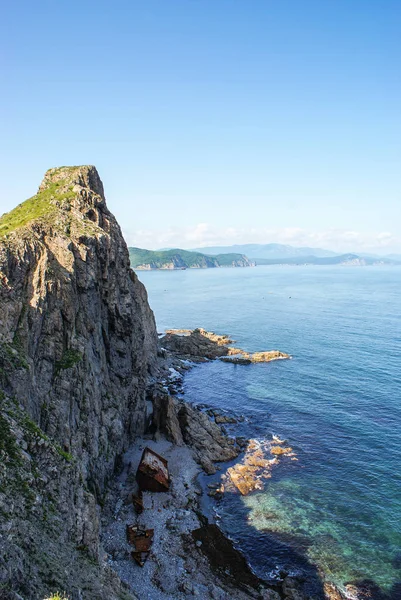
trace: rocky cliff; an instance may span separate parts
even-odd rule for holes
[[[157,338],[153,315],[148,305],[146,291],[130,268],[128,251],[116,220],[107,208],[102,183],[94,166],[51,168],[46,174],[37,194],[0,219],[0,556],[0,597],[16,598],[15,590],[27,598],[41,598],[51,589],[78,589],[82,573],[81,589],[85,589],[85,598],[123,598],[124,593],[116,577],[99,569],[99,520],[97,503],[101,503],[106,483],[122,453],[133,439],[143,433],[145,427],[147,382],[156,374]]]

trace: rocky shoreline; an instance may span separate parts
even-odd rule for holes
[[[227,434],[223,426],[236,423],[236,418],[213,411],[203,411],[186,403],[181,395],[183,376],[197,361],[217,359],[231,341],[226,337],[196,329],[192,351],[186,340],[185,353],[180,353],[180,339],[190,336],[194,333],[168,332],[160,341],[161,378],[152,388],[153,411],[149,419],[149,434],[131,447],[124,455],[120,474],[112,486],[103,511],[103,528],[102,543],[106,553],[105,562],[138,597],[153,600],[181,599],[196,597],[222,600],[254,598],[264,600],[344,600],[344,596],[329,583],[322,583],[320,591],[309,592],[309,581],[284,574],[280,580],[267,582],[257,577],[234,545],[201,510],[202,490],[198,480],[201,472],[215,474],[219,462],[233,461],[242,454],[242,459],[229,468],[223,479],[226,483],[218,488],[214,485],[210,486],[208,495],[216,499],[231,486],[241,493],[246,494],[260,487],[261,480],[269,478],[271,469],[281,454],[296,460],[290,448],[277,438],[269,446],[273,458],[267,459],[260,445],[253,440],[238,439]],[[171,478],[171,490],[161,493],[143,492],[143,512],[136,514],[133,501],[138,491],[135,475],[145,445],[168,459]],[[131,525],[154,531],[154,543],[148,559],[140,573],[129,554],[129,546],[125,539],[125,528]],[[207,356],[202,356],[203,348],[199,351],[199,335],[206,339]],[[195,359],[192,364],[188,362],[188,357]]]
[[[225,493],[232,492],[246,495],[257,489],[262,489],[271,475],[272,469],[282,460],[298,461],[295,452],[288,446],[286,441],[273,434],[272,440],[248,439],[235,435],[235,429],[244,419],[244,415],[233,415],[228,411],[223,413],[206,405],[191,406],[184,402],[182,382],[186,372],[200,363],[224,359],[238,353],[245,354],[243,350],[230,346],[235,342],[226,335],[221,335],[201,329],[193,330],[170,330],[160,337],[161,354],[168,365],[163,382],[163,389],[170,394],[176,403],[186,405],[195,419],[204,422],[204,416],[208,417],[213,425],[221,427],[221,432],[226,441],[236,451],[236,457],[227,465],[217,466],[218,471],[223,470],[218,483],[210,483],[204,492],[218,502]],[[311,576],[302,574],[298,576],[284,572],[275,581],[268,581],[259,578],[257,598],[273,600],[392,600],[398,598],[397,590],[387,595],[371,580],[354,581],[346,584],[341,590],[326,578],[326,574],[312,565]],[[290,355],[277,351],[256,353],[264,358],[263,363],[283,358],[290,359]],[[202,451],[198,456],[195,450],[195,458],[202,467],[207,476],[216,473],[216,464],[210,469],[202,461]],[[237,549],[233,548],[234,552],[243,557]],[[229,434],[226,429],[226,424],[231,427]],[[256,596],[246,594],[245,598],[251,598]],[[255,360],[237,364],[249,364]],[[207,443],[203,448],[207,454]],[[193,440],[188,439],[189,447]],[[200,496],[196,497],[200,505]],[[207,510],[202,519],[206,518]],[[227,599],[235,596],[230,594]]]
[[[112,489],[103,512],[103,529],[102,542],[107,555],[106,562],[137,597],[141,599],[159,600],[180,599],[195,597],[203,598],[228,599],[263,598],[259,591],[259,581],[243,560],[242,576],[247,583],[237,587],[233,585],[238,579],[228,558],[223,569],[220,564],[214,571],[209,561],[207,545],[194,537],[210,534],[210,529],[199,509],[199,498],[202,492],[196,480],[201,470],[189,447],[176,445],[162,439],[156,442],[146,438],[143,443],[135,445],[124,455],[123,470]],[[171,480],[170,491],[161,493],[144,492],[143,497],[144,510],[140,515],[136,515],[131,500],[132,489],[135,485],[135,473],[145,444],[167,458]],[[125,539],[126,526],[134,523],[143,528],[154,530],[154,541],[150,555],[142,569],[136,565],[130,556],[130,548]],[[215,533],[214,544],[221,542]],[[233,556],[239,556],[233,549]]]

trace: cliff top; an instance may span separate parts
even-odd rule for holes
[[[95,166],[64,166],[50,169],[46,172],[42,182],[36,194],[9,212],[0,217],[0,239],[38,220],[54,223],[54,215],[61,210],[70,210],[72,202],[84,187],[99,196],[97,205],[105,204],[103,186]],[[85,199],[89,200],[88,195],[80,194]]]

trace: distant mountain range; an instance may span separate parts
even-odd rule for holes
[[[156,251],[147,250],[133,247],[129,247],[129,254],[132,268],[143,270],[161,269],[166,270],[193,268],[245,267],[255,266],[255,263],[249,260],[245,255],[236,253],[228,253],[216,255],[209,255],[198,252],[179,249],[175,249]]]
[[[301,256],[306,257],[314,256],[319,258],[335,256],[338,254],[335,252],[319,248],[307,247],[296,247],[289,245],[270,243],[272,244],[249,244],[226,246],[222,246],[199,248],[193,250],[205,254],[209,254],[240,253],[250,257],[270,259],[292,258]]]
[[[360,264],[396,264],[401,263],[401,255],[394,254],[390,254],[386,256],[364,253],[351,253],[339,254],[333,251],[320,248],[308,247],[298,247],[294,246],[273,243],[269,244],[247,244],[227,246],[220,246],[200,248],[195,250],[206,254],[210,254],[230,252],[238,252],[244,254],[259,265],[268,264],[341,264],[345,261],[349,261],[359,259]],[[332,260],[322,261],[318,259],[334,259]]]
[[[260,258],[254,259],[257,265],[343,265],[358,266],[381,265],[392,265],[401,264],[401,260],[400,262],[384,257],[377,257],[379,258],[364,256],[350,253],[348,254],[338,255],[327,257],[305,256],[282,258],[270,258],[272,259]]]
[[[168,249],[154,251],[133,247],[129,248],[130,259],[132,267],[139,270],[150,270],[159,269],[166,270],[196,268],[243,267],[266,265],[352,265],[356,266],[379,265],[392,265],[401,264],[401,255],[391,255],[384,257],[374,255],[349,253],[339,255],[331,251],[318,248],[300,247],[278,244],[247,244],[242,245],[211,247],[198,250]]]
[[[399,262],[401,262],[401,254],[390,254],[385,256],[387,257],[385,258]]]

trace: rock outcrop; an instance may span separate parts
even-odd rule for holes
[[[37,194],[0,219],[0,459],[0,595],[12,590],[34,600],[55,589],[70,589],[78,599],[80,589],[85,588],[85,599],[122,597],[120,582],[100,569],[99,520],[97,503],[101,503],[106,484],[120,456],[134,438],[143,434],[146,422],[146,392],[148,380],[157,373],[157,337],[153,315],[148,305],[146,291],[130,268],[128,251],[116,220],[107,208],[102,183],[95,168],[88,166],[52,169],[47,172]]]
[[[287,354],[276,350],[251,353],[230,345],[234,342],[226,335],[220,335],[213,332],[209,332],[202,328],[198,328],[193,330],[186,329],[176,330],[168,330],[161,340],[162,346],[178,356],[196,361],[213,360],[218,358],[226,362],[230,362],[234,364],[245,365],[253,363],[270,362],[276,360],[292,358]]]
[[[206,473],[211,474],[216,473],[216,467],[214,463],[232,460],[238,456],[240,449],[234,440],[223,434],[221,429],[217,422],[212,421],[208,415],[195,407],[166,394],[155,393],[153,402],[154,406],[153,424],[155,430],[177,445],[186,444],[192,448],[196,459]]]

